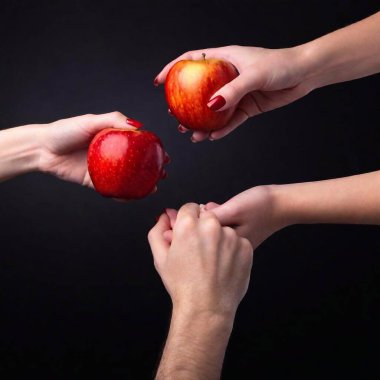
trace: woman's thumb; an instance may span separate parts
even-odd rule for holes
[[[216,111],[221,111],[229,108],[239,103],[240,101],[247,93],[257,89],[258,82],[252,72],[250,75],[243,73],[233,80],[225,85],[216,92],[210,99],[207,105],[211,110]]]
[[[215,214],[221,225],[226,226],[231,226],[236,224],[236,220],[235,222],[232,214],[230,204],[227,202],[221,205],[218,204],[213,202],[210,202],[205,205],[205,210],[210,211]]]

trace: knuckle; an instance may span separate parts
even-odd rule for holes
[[[253,254],[253,249],[252,245],[248,239],[244,238],[240,238],[241,246],[241,248],[244,253]]]
[[[228,240],[233,240],[237,238],[237,236],[235,231],[232,227],[228,227],[228,226],[223,228],[224,232],[225,235]]]
[[[115,119],[119,119],[119,118],[123,117],[122,113],[118,111],[113,111],[112,113],[111,111],[111,116],[115,118]]]
[[[97,116],[97,115],[89,113],[85,114],[81,116],[83,122],[87,123],[91,121],[91,120]]]
[[[153,228],[148,232],[147,237],[148,241],[151,242],[153,240],[154,236],[154,230]]]
[[[189,215],[185,215],[178,221],[179,223],[179,231],[181,232],[185,232],[186,234],[186,231],[194,229],[196,224],[194,219]]]
[[[218,233],[221,229],[221,227],[217,219],[213,216],[208,216],[203,219],[203,230],[207,233],[214,234]]]
[[[158,273],[159,271],[160,273],[161,265],[155,258],[154,258],[153,262],[154,266]]]

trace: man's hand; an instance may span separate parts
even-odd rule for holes
[[[233,197],[221,205],[213,202],[207,203],[202,209],[206,211],[212,211],[222,225],[231,227],[236,231],[238,235],[247,238],[255,249],[266,239],[279,230],[293,223],[288,213],[284,211],[285,206],[289,208],[287,204],[284,206],[281,198],[281,205],[278,198],[278,190],[279,186],[273,185],[269,186],[258,186],[247,190]],[[178,212],[174,209],[166,209],[171,227],[175,225]],[[172,230],[164,231],[164,236],[169,243],[172,239]]]
[[[156,379],[215,379],[219,378],[225,351],[231,331],[236,310],[248,287],[253,257],[252,247],[247,239],[239,237],[231,227],[222,227],[213,213],[209,211],[202,211],[197,204],[187,204],[179,210],[173,229],[168,214],[163,214],[149,233],[148,238],[152,249],[155,266],[160,275],[165,286],[171,297],[173,305],[173,313],[169,335]],[[171,235],[171,242],[166,238]]]

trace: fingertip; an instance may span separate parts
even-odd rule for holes
[[[178,131],[181,133],[185,133],[189,131],[189,129],[188,129],[181,124],[179,124],[178,127]]]
[[[133,119],[129,117],[126,117],[126,122],[128,125],[133,127],[137,129],[141,128],[143,125],[143,123],[137,120]]]
[[[223,96],[219,94],[211,98],[207,104],[208,108],[215,112],[217,111],[221,111],[226,104],[226,100]]]
[[[169,164],[171,162],[171,158],[169,154],[165,151],[164,158],[164,164]]]
[[[221,205],[214,202],[209,202],[204,206],[205,210],[209,210],[208,211],[220,206]]]
[[[192,139],[191,137],[192,142],[200,142],[206,140],[209,136],[209,132],[198,131],[194,131],[196,132],[193,132]]]
[[[168,230],[163,233],[163,235],[164,239],[170,244],[172,242],[173,236],[173,232],[172,230]]]
[[[157,224],[165,222],[169,222],[169,216],[164,212],[160,214],[161,215],[156,216],[156,222]]]
[[[175,222],[178,212],[178,211],[174,209],[167,208],[166,207],[165,212],[168,216],[171,221]]]

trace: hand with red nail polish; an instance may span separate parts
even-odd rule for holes
[[[127,117],[119,112],[112,112],[110,113],[95,115],[91,114],[59,120],[52,123],[41,126],[38,139],[41,143],[39,165],[39,170],[46,173],[52,174],[64,180],[78,183],[85,186],[93,187],[88,171],[87,164],[87,149],[94,136],[100,131],[106,128],[134,129],[142,127],[142,123]]]
[[[231,107],[237,106],[233,115],[225,127],[210,133],[199,131],[194,132],[192,140],[196,142],[208,139],[213,140],[219,139],[227,135],[243,123],[249,118],[292,102],[310,92],[313,88],[312,82],[304,78],[302,48],[276,49],[267,49],[255,47],[228,46],[226,47],[198,50],[185,53],[168,64],[155,79],[157,84],[164,83],[171,67],[177,62],[181,60],[197,59],[203,52],[209,58],[223,59],[232,63],[239,72],[239,76],[221,88],[211,96],[207,105],[213,111],[223,111]]]
[[[144,124],[134,119],[127,117],[126,120],[127,124],[133,127],[138,129],[142,127],[143,125]]]

